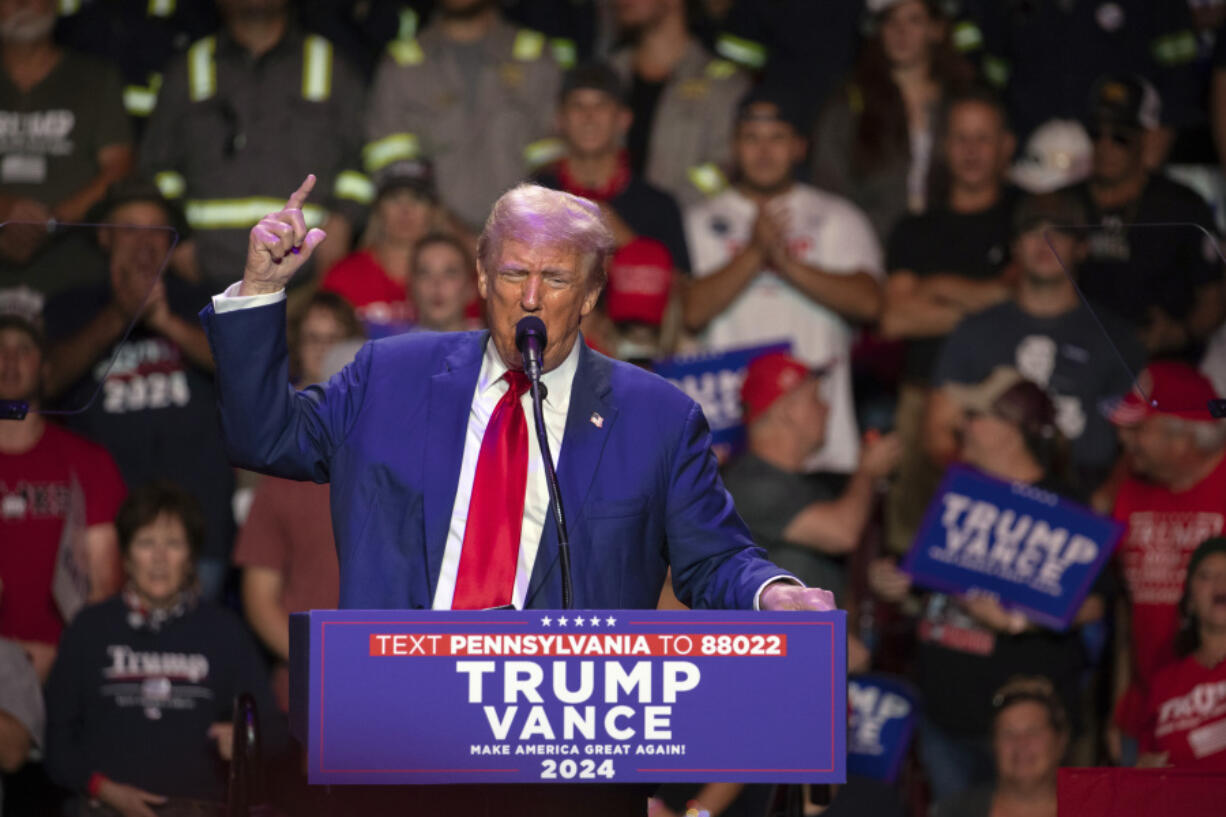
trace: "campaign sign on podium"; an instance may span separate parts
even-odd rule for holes
[[[616,610],[562,611],[341,611],[295,613],[291,626],[291,716],[295,734],[308,749],[309,779],[312,784],[383,784],[593,782],[843,782],[847,720],[845,613]]]

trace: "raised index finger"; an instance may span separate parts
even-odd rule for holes
[[[286,209],[301,209],[313,188],[317,179],[314,174],[308,174],[298,189],[287,199]]]

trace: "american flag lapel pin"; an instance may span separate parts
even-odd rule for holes
[[[597,428],[603,428],[604,419],[598,412],[593,412],[590,418],[590,422]]]

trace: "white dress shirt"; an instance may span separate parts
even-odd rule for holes
[[[486,345],[471,405],[459,478],[440,572],[432,603],[432,609],[451,609],[477,462],[485,429],[493,411],[509,387],[502,377],[507,369],[491,340]],[[549,506],[548,486],[537,440],[530,391],[521,398],[529,433],[528,473],[519,551],[511,604],[517,609],[523,608]],[[560,459],[564,432],[582,340],[577,339],[564,361],[556,368],[543,374],[542,381],[549,394],[543,401],[544,420],[555,465]],[[214,312],[218,314],[277,303],[286,299],[285,292],[248,296],[238,296],[240,281],[213,297]],[[788,576],[777,576],[762,582],[754,596],[754,609],[758,609],[761,595],[766,586],[775,581],[792,581]]]
[[[471,405],[459,478],[442,562],[432,605],[433,609],[451,609],[468,513],[483,436],[493,411],[510,386],[502,378],[507,369],[492,341],[487,342]],[[528,471],[518,559],[511,602],[516,609],[522,609],[531,578],[534,562],[549,509],[549,496],[546,476],[537,438],[530,391],[521,397],[529,434]],[[574,375],[577,369],[580,341],[576,340],[568,355],[558,367],[541,375],[547,393],[543,403],[544,420],[555,467],[560,458]]]

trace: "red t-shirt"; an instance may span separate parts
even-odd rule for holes
[[[1178,662],[1164,666],[1154,677],[1146,709],[1146,726],[1141,742],[1142,752],[1169,752],[1168,762],[1176,767],[1226,773],[1226,661],[1219,662],[1214,668],[1205,667],[1192,655]]]
[[[246,521],[237,538],[233,559],[237,565],[267,568],[279,572],[283,580],[280,603],[290,613],[319,609],[332,609],[337,606],[339,593],[339,568],[330,512],[330,485],[264,477],[257,488]],[[288,670],[283,664],[275,669],[272,680],[278,702],[283,710],[288,710]]]
[[[373,252],[366,250],[359,250],[342,259],[329,270],[320,285],[321,290],[334,292],[345,298],[356,310],[360,318],[369,325],[373,324],[379,327],[401,327],[396,331],[405,331],[416,318],[416,310],[406,285],[391,278],[381,266]]]
[[[66,518],[74,501],[81,502],[85,527],[112,521],[126,493],[122,478],[111,456],[101,447],[80,436],[49,423],[35,446],[23,454],[0,454],[0,580],[4,581],[0,597],[0,636],[57,644],[64,624],[52,594],[52,582]]]
[[[1132,684],[1116,713],[1116,723],[1129,734],[1138,735],[1143,727],[1144,705],[1151,681],[1161,667],[1176,660],[1172,645],[1179,623],[1178,603],[1182,594],[1188,560],[1196,547],[1206,539],[1221,533],[1226,525],[1226,456],[1207,477],[1179,494],[1151,483],[1130,479],[1120,487],[1113,515],[1128,527],[1117,551],[1131,603],[1132,631]]]

